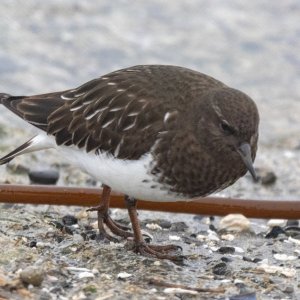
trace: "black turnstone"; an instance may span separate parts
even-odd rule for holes
[[[176,260],[177,256],[168,253],[178,248],[173,245],[153,245],[145,243],[141,233],[136,210],[136,200],[171,201],[185,200],[197,197],[202,197],[231,185],[248,171],[256,178],[253,163],[257,148],[259,115],[255,103],[245,94],[207,75],[183,67],[160,65],[142,65],[119,70],[88,82],[77,88],[64,91],[32,96],[11,96],[7,94],[0,94],[0,102],[18,116],[39,129],[37,135],[1,159],[0,164],[7,163],[18,155],[48,148],[55,148],[66,158],[103,183],[103,195],[99,206],[90,210],[98,210],[98,223],[101,237],[110,240],[117,239],[105,231],[104,223],[113,234],[123,237],[134,237],[134,251],[145,255]],[[132,225],[133,233],[111,219],[108,214],[110,193],[111,189],[124,194]]]

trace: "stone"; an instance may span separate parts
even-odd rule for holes
[[[43,281],[44,277],[43,270],[42,272],[41,268],[30,266],[21,271],[20,276],[21,281],[25,284],[27,285],[40,286]]]
[[[31,184],[37,184],[54,185],[56,184],[59,178],[59,173],[57,170],[49,169],[50,170],[44,169],[46,170],[30,170],[28,173],[28,174]]]
[[[241,214],[229,214],[221,219],[220,222],[219,226],[219,230],[222,230],[232,232],[237,232],[250,231],[250,222],[246,217]]]
[[[272,171],[271,171],[269,172],[268,172],[261,177],[261,183],[264,185],[270,185],[275,183],[277,179],[277,178],[276,174]]]
[[[72,215],[65,215],[64,217],[63,215],[62,221],[64,225],[70,226],[78,223],[78,221],[76,217]]]

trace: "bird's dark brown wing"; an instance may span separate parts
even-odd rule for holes
[[[41,95],[31,96],[11,96],[7,94],[0,94],[0,98],[1,102],[4,106],[23,119],[29,123],[47,132],[48,123],[47,119],[50,114],[63,105],[63,100],[59,97],[65,92],[57,92],[55,93],[50,93]]]
[[[165,130],[164,117],[167,112],[188,106],[188,99],[193,90],[214,87],[222,84],[210,77],[187,69],[169,66],[138,66],[120,70],[91,81],[75,89],[62,92],[26,97],[12,97],[2,100],[3,104],[18,115],[30,123],[54,136],[58,145],[75,146],[84,149],[88,152],[93,151],[102,151],[107,152],[119,158],[128,159],[136,159],[148,152],[155,142],[158,133]],[[177,105],[183,102],[185,105]]]
[[[119,158],[136,159],[148,151],[154,143],[157,133],[163,130],[163,117],[165,109],[164,104],[157,101],[151,95],[144,85],[140,84],[130,76],[126,76],[123,72],[120,74],[112,74],[90,82],[76,89],[65,93],[61,96],[65,101],[64,105],[52,113],[48,119],[48,133],[54,135],[58,144],[71,145],[75,145],[80,148],[84,148],[87,152],[94,151],[102,151],[107,152]]]

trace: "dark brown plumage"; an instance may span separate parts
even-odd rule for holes
[[[177,110],[178,106],[182,106],[181,111],[185,113],[189,105],[188,99],[192,100],[195,94],[200,94],[209,88],[223,87],[222,83],[208,76],[184,68],[168,66],[138,66],[114,72],[89,82],[76,89],[55,93],[26,97],[11,97],[2,101],[5,106],[30,123],[50,134],[55,136],[58,145],[66,145],[75,144],[81,148],[85,147],[87,151],[98,150],[107,151],[118,158],[137,159],[150,150],[154,143],[158,132],[163,131],[164,127],[163,119],[166,112],[172,110]],[[122,138],[123,142],[117,154],[114,153]]]
[[[157,190],[157,198],[164,193],[179,199],[204,196],[232,184],[249,170],[254,177],[255,173],[251,163],[255,157],[257,146],[259,117],[256,106],[252,100],[242,92],[228,87],[219,81],[207,75],[181,67],[156,65],[137,66],[117,71],[93,80],[75,89],[59,92],[27,97],[15,97],[0,93],[1,103],[23,119],[50,135],[55,137],[56,145],[76,147],[86,153],[93,153],[100,156],[104,153],[116,160],[135,161],[143,161],[146,155],[151,155],[151,162],[147,169],[147,177],[139,182],[147,189],[152,189],[154,196]],[[30,147],[26,143],[23,149],[12,152],[3,158],[2,163],[6,162]],[[99,175],[104,184],[109,185],[103,178]],[[132,193],[132,198],[141,195]]]

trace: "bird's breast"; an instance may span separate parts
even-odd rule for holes
[[[198,142],[194,136],[186,132],[180,132],[167,136],[167,133],[159,142],[153,150],[154,161],[151,172],[155,177],[156,181],[162,185],[167,187],[173,193],[182,195],[186,198],[202,197],[223,189],[232,184],[239,178],[246,173],[246,169],[242,162],[233,160],[232,157],[227,158],[221,155],[215,156]]]

